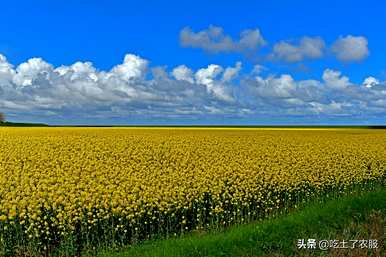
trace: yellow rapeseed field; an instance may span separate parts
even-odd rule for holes
[[[11,237],[21,238],[19,244],[34,242],[45,249],[72,236],[88,245],[97,240],[120,242],[138,240],[157,235],[173,235],[188,230],[225,225],[257,218],[276,209],[283,209],[296,206],[300,202],[317,194],[336,193],[354,184],[378,180],[385,176],[386,164],[386,131],[365,129],[268,129],[120,128],[0,128],[0,238],[4,248]]]

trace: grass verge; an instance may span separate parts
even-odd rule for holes
[[[98,256],[109,257],[139,256],[164,257],[222,256],[386,256],[385,246],[386,242],[385,236],[386,232],[386,187],[380,187],[373,191],[356,195],[346,196],[336,199],[323,202],[312,203],[301,210],[274,218],[245,225],[239,225],[220,233],[216,232],[188,235],[181,238],[146,242],[128,248],[119,252],[100,252]],[[378,249],[362,249],[357,246],[355,249],[331,249],[326,251],[297,249],[297,239],[310,239],[308,238],[336,240],[376,239],[378,243]]]

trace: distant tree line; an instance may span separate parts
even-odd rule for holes
[[[1,112],[0,113],[0,123],[4,123],[5,121],[5,114]]]

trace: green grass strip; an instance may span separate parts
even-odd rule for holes
[[[245,225],[235,226],[224,232],[216,232],[200,235],[188,235],[182,238],[153,241],[149,241],[118,252],[104,252],[97,255],[103,257],[124,257],[128,256],[175,257],[212,256],[292,256],[298,253],[296,247],[297,240],[302,238],[331,239],[331,235],[339,235],[352,222],[360,223],[365,221],[367,216],[374,210],[386,213],[386,188],[383,187],[373,191],[354,196],[346,196],[323,203],[312,203],[301,210],[274,218]]]

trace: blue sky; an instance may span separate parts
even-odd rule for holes
[[[386,38],[382,35],[386,21],[386,5],[378,1],[353,2],[349,1],[236,1],[131,1],[71,1],[8,1],[3,3],[0,12],[0,55],[0,108],[10,120],[47,122],[53,124],[180,124],[357,124],[386,124],[385,50]]]

